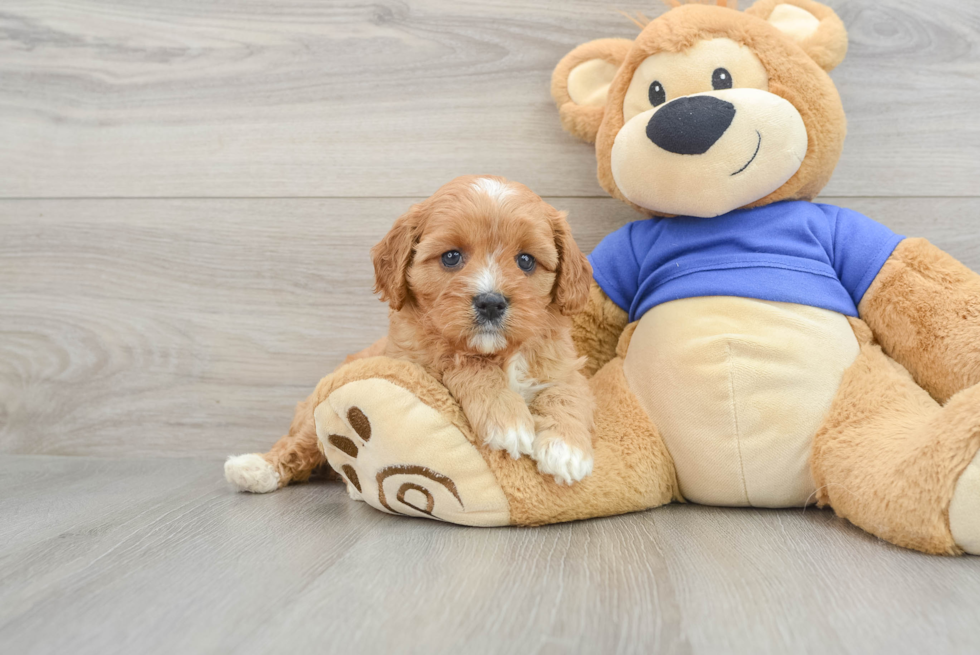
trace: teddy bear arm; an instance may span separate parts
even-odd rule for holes
[[[859,314],[871,329],[885,352],[909,370],[917,382],[941,403],[960,391],[980,382],[980,277],[947,253],[921,238],[910,238],[901,242],[882,268],[859,304]]]
[[[617,345],[621,335],[629,322],[627,313],[608,298],[595,281],[593,281],[590,290],[588,303],[583,311],[573,316],[572,337],[579,355],[588,358],[583,373],[590,378],[603,366],[617,356]]]

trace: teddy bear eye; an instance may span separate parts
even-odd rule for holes
[[[666,95],[663,87],[659,81],[653,81],[650,86],[648,91],[648,95],[650,103],[654,108],[662,104],[666,101]]]
[[[726,68],[718,68],[713,71],[712,78],[712,85],[714,90],[730,89],[733,85],[732,76]]]
[[[451,250],[442,254],[441,259],[442,265],[447,268],[454,268],[461,262],[461,253],[457,250]]]

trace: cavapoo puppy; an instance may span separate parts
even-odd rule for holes
[[[539,470],[569,484],[591,473],[593,461],[591,442],[593,400],[570,337],[570,316],[586,305],[591,279],[591,267],[572,239],[565,217],[524,186],[495,177],[468,176],[453,180],[398,219],[389,234],[372,250],[378,291],[391,307],[389,336],[350,357],[346,361],[383,354],[416,362],[442,381],[459,402],[479,438],[515,457],[528,453],[537,461]],[[292,482],[305,481],[315,469],[327,464],[318,444],[313,414],[317,398],[315,393],[298,405],[290,429],[266,454],[253,453],[230,457],[225,464],[225,478],[240,490],[266,494]]]
[[[376,290],[392,309],[385,355],[415,362],[442,381],[461,406],[475,432],[492,448],[506,450],[514,459],[526,453],[536,460],[539,471],[569,485],[592,473],[593,460],[591,440],[594,402],[570,336],[571,322],[568,317],[587,303],[592,267],[573,241],[565,216],[524,186],[498,177],[464,176],[447,183],[428,199],[411,207],[372,251],[376,276]]]

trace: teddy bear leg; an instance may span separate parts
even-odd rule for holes
[[[980,385],[961,391],[943,407],[915,382],[907,370],[888,357],[872,341],[870,329],[857,319],[851,320],[861,347],[858,357],[844,375],[837,395],[815,439],[811,464],[817,489],[817,504],[831,506],[839,516],[891,543],[933,554],[977,553],[980,540]]]
[[[542,475],[531,458],[512,459],[505,451],[492,450],[475,437],[457,403],[445,388],[416,365],[403,361],[379,357],[351,363],[325,379],[317,389],[316,430],[329,463],[346,480],[351,495],[382,511],[469,525],[537,525],[637,511],[665,504],[676,497],[676,479],[671,458],[657,432],[627,386],[620,358],[610,362],[589,381],[597,399],[594,472],[571,486],[557,484],[551,476]]]
[[[980,556],[980,452],[978,452],[957,479],[948,511],[950,530],[955,543],[967,553]],[[980,401],[980,382],[977,385],[954,396],[944,408],[950,408],[954,402],[960,405],[971,404],[974,412]],[[966,413],[970,410],[966,408],[959,411]]]
[[[478,446],[461,410],[446,388],[419,367],[409,362],[376,356],[345,365],[321,381],[316,390],[314,415],[317,438],[330,465],[346,482],[349,495],[383,512],[477,526],[506,525],[510,523],[508,500],[484,458],[485,449]]]

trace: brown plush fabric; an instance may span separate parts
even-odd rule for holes
[[[632,323],[628,324],[620,335],[616,349],[616,354],[618,357],[625,358],[633,335],[640,321],[635,321]]]
[[[812,0],[759,0],[744,12],[767,21],[775,6],[782,4],[794,5],[806,10],[820,21],[816,32],[798,44],[818,65],[828,72],[841,63],[846,55],[848,45],[846,29],[843,23],[832,9]]]
[[[812,465],[819,505],[831,505],[837,514],[871,533],[895,544],[933,554],[961,554],[949,531],[948,507],[958,478],[980,448],[980,386],[974,386],[953,397],[943,408],[912,380],[911,374],[885,355],[872,340],[871,330],[859,320],[851,320],[862,349],[856,361],[845,373],[838,394],[814,442]]]
[[[627,39],[617,39],[613,38],[590,41],[574,49],[563,58],[553,72],[551,86],[551,93],[559,109],[560,119],[564,130],[589,143],[593,143],[603,117],[604,108],[600,106],[577,106],[569,95],[567,82],[569,74],[578,65],[593,59],[601,59],[619,67],[634,41]]]
[[[579,354],[588,358],[585,366],[582,370],[587,377],[594,375],[599,369],[616,356],[616,345],[620,334],[628,323],[628,314],[609,299],[599,286],[593,281],[591,285],[587,304],[584,310],[573,317],[572,337]]]
[[[384,379],[411,391],[425,404],[439,412],[463,432],[471,442],[477,443],[459,405],[442,384],[428,374],[419,366],[407,361],[380,356],[359,359],[350,364],[344,365],[320,381],[310,398],[312,409],[322,402],[337,388],[354,381],[368,379]]]
[[[621,359],[613,359],[589,380],[597,402],[596,429],[593,439],[595,458],[593,474],[571,486],[559,485],[539,474],[529,457],[516,462],[502,452],[483,449],[483,454],[509,501],[512,523],[520,525],[537,525],[632,512],[659,506],[679,498],[672,460],[660,436],[627,386]]]
[[[980,276],[924,239],[913,238],[900,243],[867,291],[859,306],[859,314],[869,325],[885,352],[909,370],[917,382],[942,404],[959,391],[980,382]]]

